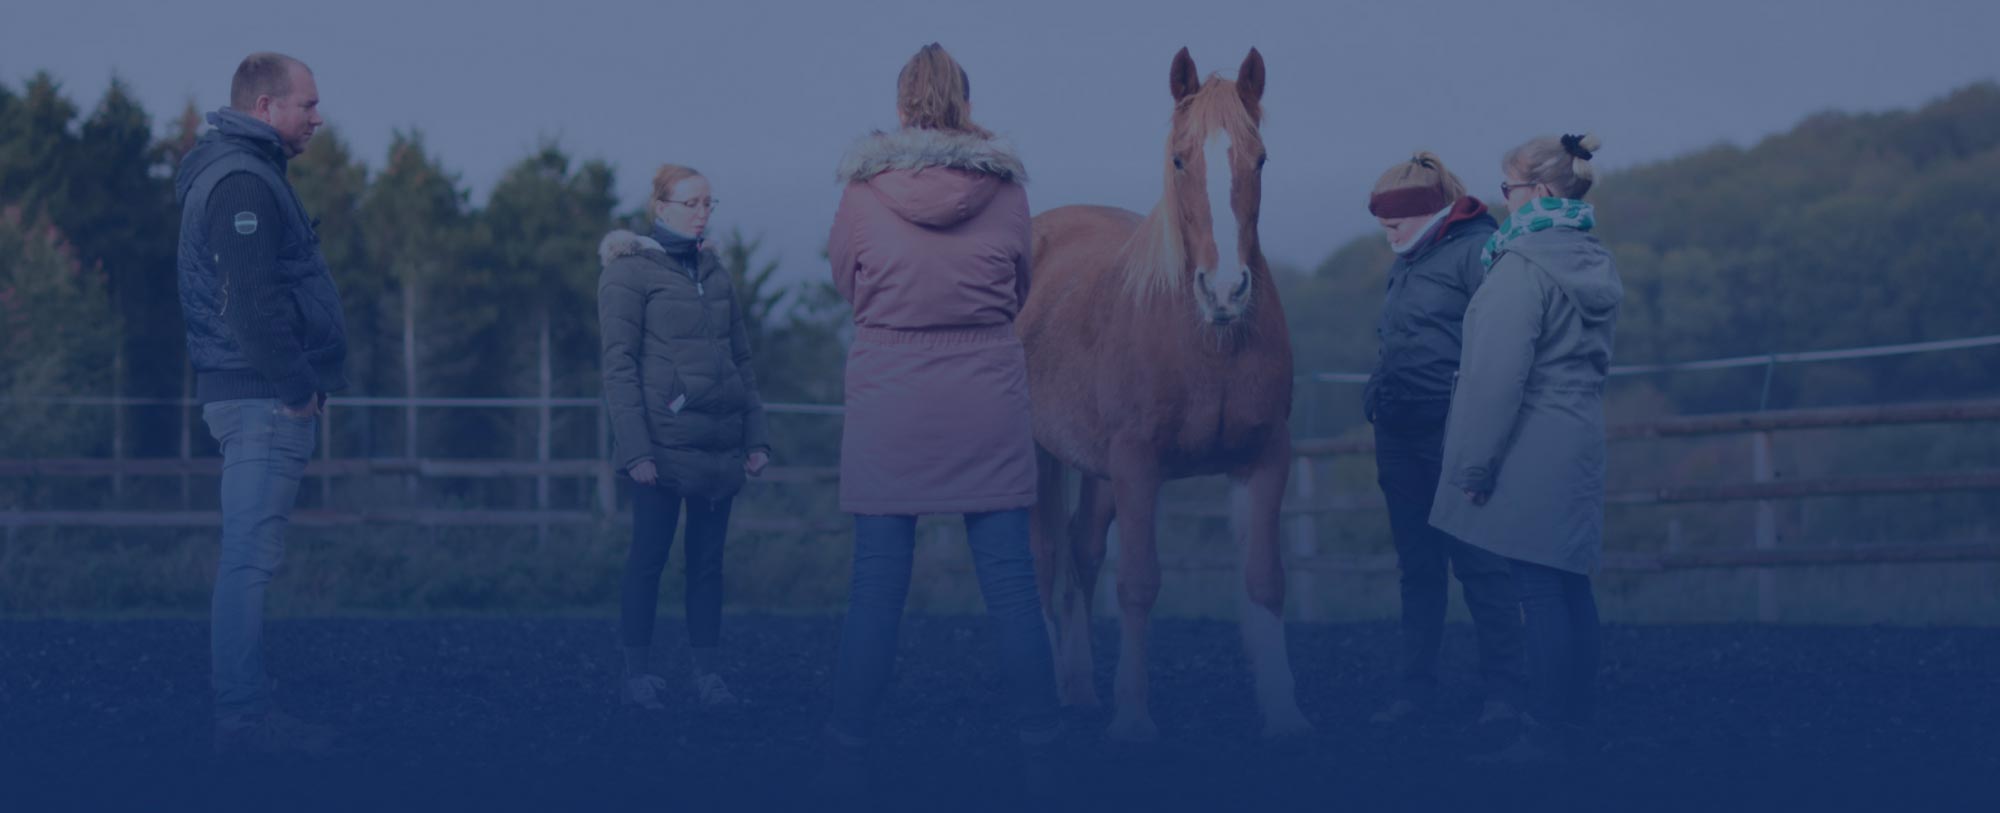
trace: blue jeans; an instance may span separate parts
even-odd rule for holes
[[[832,726],[841,734],[866,740],[871,734],[874,711],[893,672],[899,625],[910,586],[917,517],[857,515],[851,590],[834,683]],[[1044,732],[1058,724],[1052,660],[1029,542],[1029,511],[1020,509],[964,516],[978,580],[997,642],[1012,712],[1022,732]]]
[[[301,419],[280,413],[277,399],[244,399],[212,402],[203,406],[203,419],[221,447],[223,458],[220,495],[222,519],[221,544],[211,610],[212,677],[217,719],[267,711],[271,700],[261,652],[266,587],[283,558],[285,533],[305,468],[317,444],[318,417]]]
[[[1419,407],[1400,406],[1380,414],[1375,432],[1378,481],[1388,506],[1400,577],[1402,642],[1401,696],[1414,702],[1427,702],[1435,692],[1437,663],[1445,628],[1450,578],[1455,573],[1476,632],[1484,694],[1488,700],[1518,702],[1523,676],[1523,626],[1515,581],[1506,558],[1468,544],[1430,525],[1429,518],[1442,471],[1443,409],[1432,415],[1418,414]]]
[[[1600,624],[1589,576],[1519,560],[1510,560],[1526,619],[1530,712],[1539,722],[1583,726],[1591,723],[1595,709],[1595,685],[1600,655]]]

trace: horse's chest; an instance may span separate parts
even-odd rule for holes
[[[1240,402],[1232,404],[1227,394],[1218,394],[1211,397],[1194,399],[1188,402],[1176,433],[1178,457],[1194,460],[1230,460],[1252,454],[1261,447],[1270,430],[1270,421],[1254,405]]]

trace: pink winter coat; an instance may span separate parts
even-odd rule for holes
[[[989,512],[1028,507],[1035,502],[1036,471],[1024,350],[1011,324],[1027,296],[1031,253],[1029,212],[1020,160],[998,141],[967,133],[908,129],[864,138],[846,156],[838,175],[846,184],[828,243],[834,281],[841,296],[853,306],[856,331],[846,367],[846,415],[841,457],[840,501],[843,512],[873,515]]]

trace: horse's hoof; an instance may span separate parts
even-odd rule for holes
[[[1159,742],[1159,732],[1157,726],[1148,718],[1118,718],[1106,729],[1106,736],[1111,742],[1123,744],[1152,744]]]

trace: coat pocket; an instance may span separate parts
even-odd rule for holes
[[[685,413],[689,400],[686,387],[678,373],[655,367],[642,373],[641,380],[646,408],[650,420],[656,425],[671,423],[681,411]],[[674,407],[679,401],[679,409]]]
[[[293,301],[297,321],[294,329],[303,349],[309,351],[319,348],[327,342],[331,322],[323,312],[322,308],[304,282],[292,283],[290,294]]]

